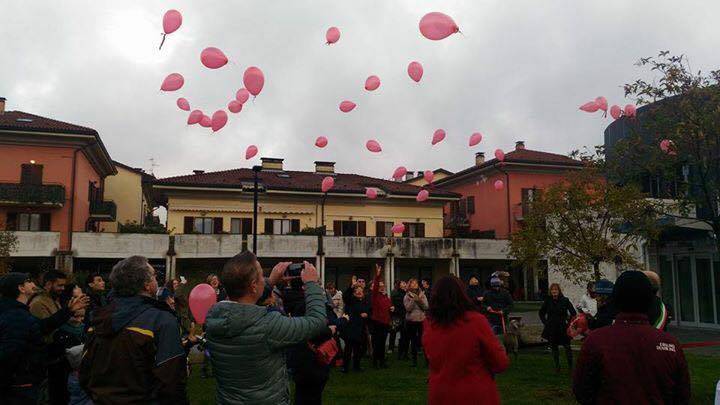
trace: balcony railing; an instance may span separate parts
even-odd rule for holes
[[[90,218],[101,221],[116,221],[116,213],[117,209],[116,204],[112,201],[93,201],[90,206]]]
[[[48,206],[61,207],[65,204],[65,186],[56,184],[46,185],[26,184],[18,183],[0,183],[0,205]]]

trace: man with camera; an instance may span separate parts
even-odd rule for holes
[[[285,274],[291,263],[286,262],[277,264],[267,280],[262,276],[262,269],[255,255],[249,252],[242,252],[231,259],[225,264],[220,278],[227,291],[228,299],[213,306],[206,317],[206,330],[207,346],[217,381],[217,404],[239,403],[260,404],[290,404],[288,379],[284,353],[286,348],[313,338],[327,330],[324,291],[318,283],[318,273],[314,266],[305,261],[299,277],[305,287],[305,316],[287,318],[275,311],[269,311],[264,307],[256,305],[259,299],[284,276],[293,278],[293,274]]]

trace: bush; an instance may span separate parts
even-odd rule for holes
[[[140,224],[135,221],[128,221],[124,224],[119,224],[118,229],[118,233],[131,233],[154,234],[167,234],[169,233],[165,226],[158,223],[152,223]]]

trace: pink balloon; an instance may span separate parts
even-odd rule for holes
[[[663,139],[660,143],[660,149],[664,152],[668,152],[670,145],[670,143],[671,141],[667,139]]]
[[[243,76],[243,82],[245,87],[253,96],[257,96],[261,92],[263,88],[265,79],[262,71],[258,68],[253,66],[246,69]]]
[[[243,104],[249,99],[250,93],[247,89],[243,88],[239,90],[238,90],[236,94],[236,100],[242,104]]]
[[[208,68],[213,69],[217,69],[228,63],[228,59],[225,55],[220,49],[213,47],[208,47],[203,50],[200,57],[202,64]]]
[[[446,135],[445,131],[442,129],[437,129],[434,133],[432,139],[432,145],[435,145],[445,139]]]
[[[327,193],[329,190],[333,188],[334,184],[334,178],[330,176],[326,176],[322,181],[321,185],[321,189],[323,193]]]
[[[374,153],[378,153],[382,151],[382,149],[379,143],[375,140],[368,140],[366,143],[366,147],[369,151]]]
[[[605,97],[601,96],[600,96],[595,99],[595,102],[598,106],[600,110],[607,112],[608,107],[608,103]]]
[[[397,167],[393,174],[393,178],[396,180],[400,180],[401,179],[406,175],[407,171],[407,169],[403,166]]]
[[[433,171],[429,170],[425,170],[423,174],[424,180],[428,183],[432,183],[434,179],[434,175]]]
[[[225,126],[228,120],[228,114],[223,110],[218,110],[212,115],[211,125],[213,132],[217,132]]]
[[[423,189],[417,194],[416,199],[417,202],[422,202],[426,201],[429,197],[429,193],[427,190]]]
[[[496,149],[494,153],[495,156],[498,161],[503,162],[505,158],[505,156],[504,152],[500,149]]]
[[[324,148],[328,143],[328,139],[324,136],[318,136],[315,142],[315,146],[316,146],[320,148]]]
[[[621,117],[623,112],[621,108],[617,105],[612,105],[614,106],[610,107],[610,114],[612,118],[616,120],[620,118]]]
[[[341,112],[347,113],[353,110],[356,106],[356,104],[350,101],[345,100],[340,103],[339,108]]]
[[[496,191],[500,191],[500,190],[504,189],[504,182],[501,180],[496,180],[494,183],[494,187]]]
[[[208,284],[202,283],[194,287],[189,294],[189,306],[196,323],[203,324],[205,323],[205,319],[209,310],[217,301],[217,297],[214,288]]]
[[[376,199],[377,197],[377,190],[374,188],[367,188],[366,191],[366,197],[370,199]]]
[[[206,115],[203,115],[203,116],[199,122],[200,125],[204,127],[209,128],[212,126],[212,121],[210,117]]]
[[[460,31],[458,27],[451,17],[439,12],[431,12],[422,17],[419,23],[419,28],[422,35],[428,39],[433,40],[441,40]]]
[[[481,142],[482,138],[482,134],[478,132],[472,134],[469,140],[469,146],[471,147],[475,146]]]
[[[236,100],[233,100],[228,103],[228,110],[233,113],[238,113],[242,111],[243,105],[242,103]]]
[[[166,12],[163,18],[163,30],[165,34],[169,34],[176,31],[180,27],[182,23],[182,16],[180,12],[174,9]]]
[[[579,107],[580,110],[591,113],[596,112],[600,107],[595,101],[591,101],[586,103]]]
[[[326,44],[328,45],[336,43],[339,40],[340,36],[340,30],[336,27],[331,27],[327,30],[326,35]]]
[[[190,105],[187,99],[183,98],[178,98],[176,102],[177,105],[181,110],[188,111],[190,110]]]
[[[192,125],[195,124],[200,123],[204,115],[202,111],[200,110],[193,110],[189,115],[187,122],[188,125]]]
[[[422,65],[418,62],[416,61],[412,61],[408,66],[407,70],[410,77],[410,78],[416,82],[420,81],[423,75],[423,69]]]
[[[369,91],[373,91],[377,89],[380,85],[380,81],[379,77],[375,75],[370,75],[366,80],[365,85],[365,89]]]
[[[182,75],[177,73],[170,74],[164,79],[160,89],[163,91],[175,91],[183,87],[184,83],[184,79]]]
[[[251,145],[247,147],[245,155],[245,159],[248,160],[252,158],[257,155],[258,151],[258,150],[257,146],[253,145]]]
[[[632,104],[629,104],[625,106],[624,111],[624,115],[630,118],[632,118],[636,116],[636,106]]]
[[[394,224],[390,231],[394,234],[403,234],[405,230],[405,225],[402,223],[396,223],[398,224]]]

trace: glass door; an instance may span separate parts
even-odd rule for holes
[[[713,288],[713,277],[710,257],[696,257],[694,270],[696,281],[698,308],[698,323],[711,325],[715,323],[715,310]]]
[[[680,322],[687,323],[696,323],[696,319],[695,314],[696,310],[695,305],[695,298],[693,280],[694,279],[692,269],[691,260],[689,256],[679,256],[676,260],[679,307],[676,311],[680,314]]]

